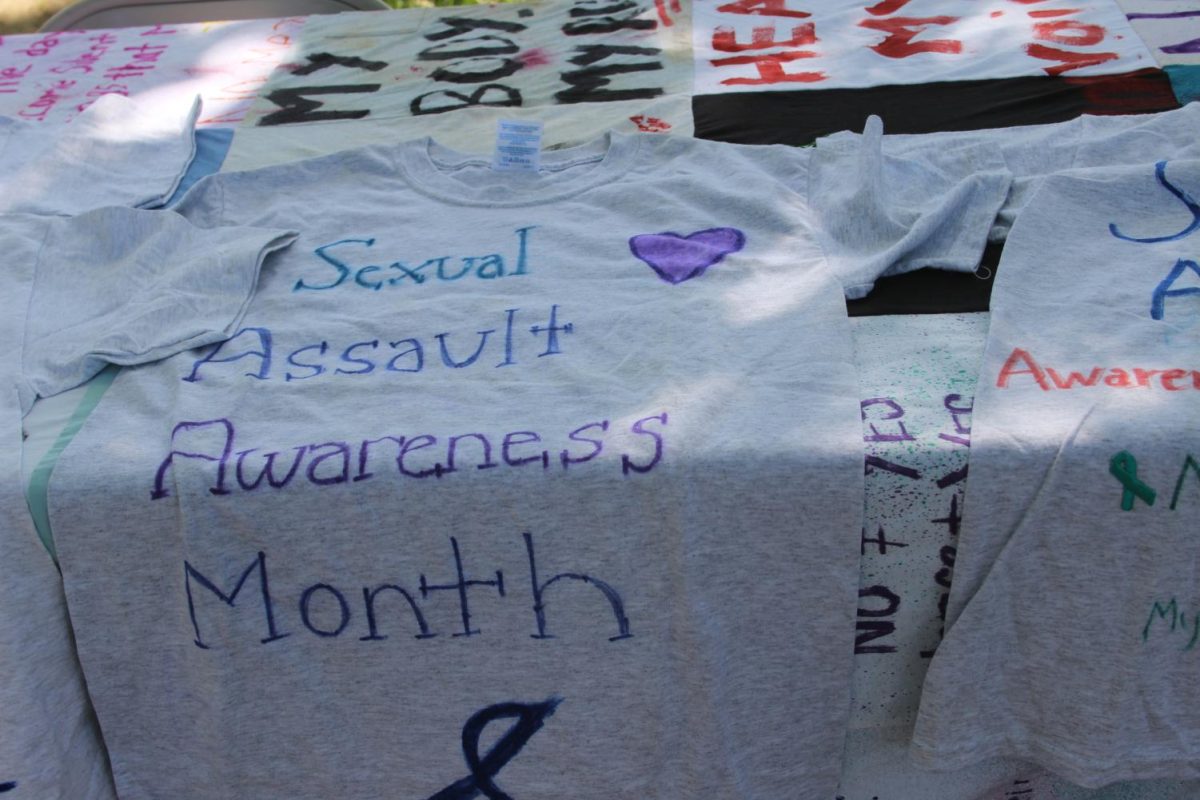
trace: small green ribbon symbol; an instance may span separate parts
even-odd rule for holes
[[[1126,451],[1120,451],[1111,458],[1110,462],[1109,471],[1124,487],[1121,504],[1122,510],[1130,511],[1134,508],[1135,498],[1139,498],[1149,506],[1153,506],[1156,498],[1156,491],[1137,477],[1137,462],[1134,456]]]

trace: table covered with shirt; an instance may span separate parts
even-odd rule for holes
[[[98,318],[110,337],[147,318],[156,337],[91,342],[63,308],[84,308],[99,284],[53,277],[105,259],[93,225],[62,219],[28,257],[37,267],[17,393],[51,396],[110,362],[136,364],[39,403],[25,419],[24,477],[30,513],[11,499],[9,537],[42,601],[4,619],[8,652],[42,648],[6,686],[3,780],[32,796],[563,796],[898,798],[1192,797],[1196,719],[1188,704],[1131,705],[1130,698],[1188,678],[1195,576],[1155,566],[1111,576],[1106,600],[1084,591],[1123,530],[1144,528],[1177,558],[1195,485],[1186,438],[1194,331],[1194,108],[1177,110],[1193,85],[1188,9],[1136,3],[846,3],[663,3],[535,3],[33,35],[0,39],[6,194],[47,197],[38,214],[73,217],[83,209],[59,201],[111,131],[145,129],[107,116],[116,108],[161,116],[200,93],[192,158],[176,157],[180,185],[220,168],[168,212],[134,212],[160,264],[187,264],[193,284],[137,294],[138,274],[122,267],[103,282],[123,300]],[[1063,680],[1029,680],[1055,661],[1114,657],[1062,701],[1055,725],[1030,714]],[[1072,623],[1073,638],[1014,604],[1032,585],[1065,587],[1042,601]],[[253,278],[206,320],[197,312],[213,275]],[[91,131],[57,185],[30,185],[88,123]],[[1054,544],[1112,524],[1114,542],[1095,551]],[[1067,313],[1073,283],[1091,287],[1092,328]],[[1062,323],[1038,337],[1011,322],[1027,310]],[[972,424],[977,379],[988,388],[988,416]],[[1073,717],[1108,680],[1108,704]],[[968,475],[973,429],[986,456]],[[1073,507],[1016,523],[1003,514]],[[168,297],[148,318],[136,297]],[[34,380],[40,362],[60,377]]]

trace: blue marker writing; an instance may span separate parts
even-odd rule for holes
[[[496,775],[525,745],[542,727],[546,719],[553,714],[561,702],[560,698],[552,697],[543,702],[530,704],[513,702],[496,704],[483,709],[470,717],[462,729],[462,745],[464,757],[469,769],[468,775],[436,793],[428,800],[473,800],[479,793],[492,800],[513,800],[493,782]],[[510,728],[481,759],[479,752],[479,741],[484,728],[493,721],[513,717],[516,721]]]
[[[1200,204],[1185,191],[1175,186],[1166,179],[1165,172],[1167,161],[1161,161],[1155,164],[1155,176],[1160,185],[1182,202],[1193,216],[1192,223],[1178,233],[1156,237],[1139,238],[1126,235],[1118,231],[1115,223],[1110,223],[1109,230],[1112,235],[1123,240],[1147,244],[1178,240],[1188,236],[1200,228]]]

